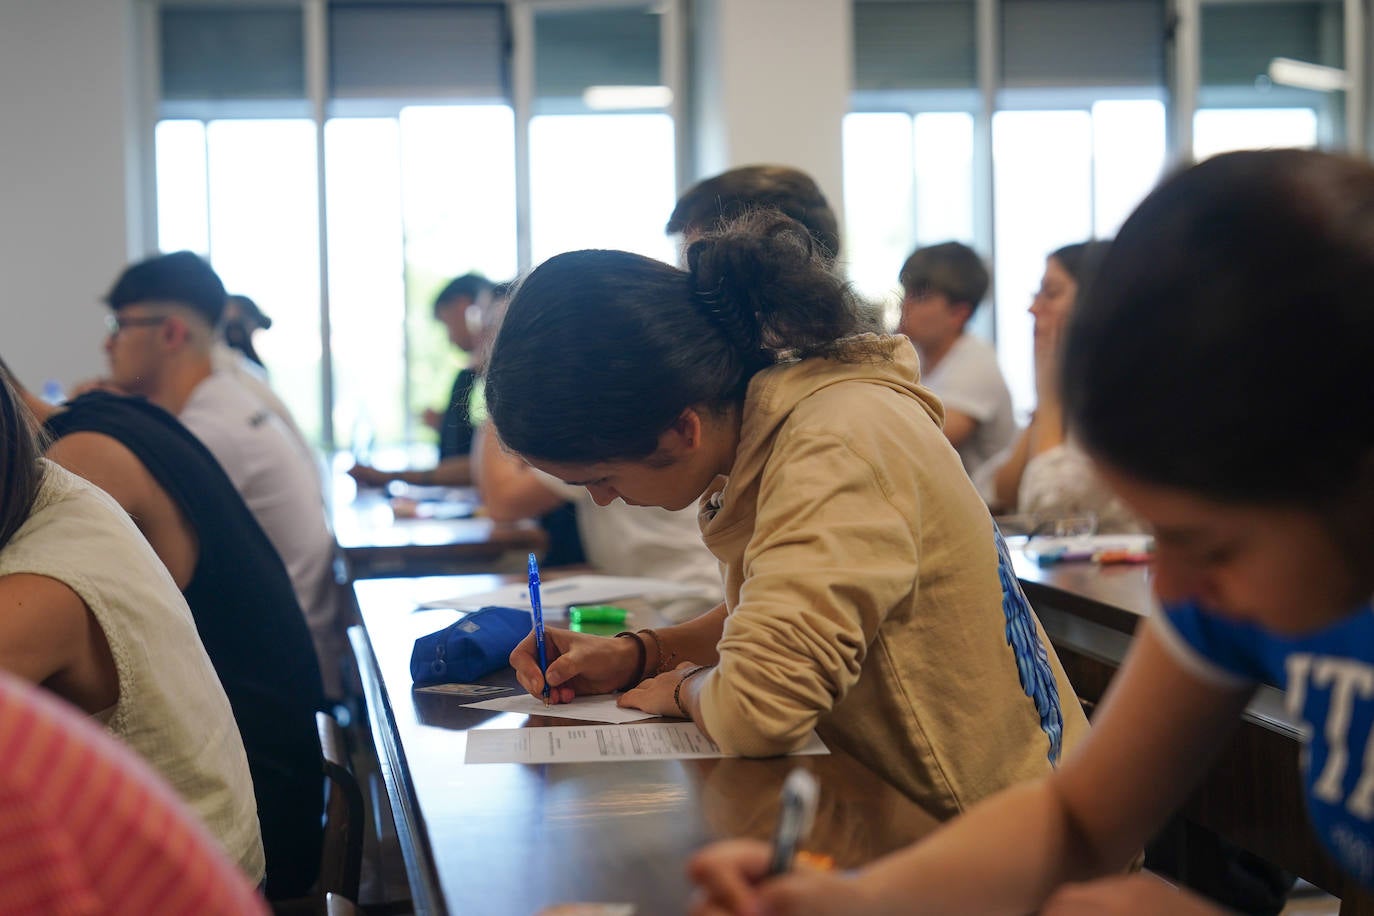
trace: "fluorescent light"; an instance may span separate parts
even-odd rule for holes
[[[1346,89],[1348,84],[1346,73],[1343,69],[1302,61],[1277,56],[1270,63],[1268,73],[1270,79],[1273,83],[1296,88],[1327,92],[1342,90]]]
[[[672,91],[666,86],[622,86],[608,85],[588,87],[583,94],[583,102],[589,109],[602,111],[611,110],[667,108],[672,102]]]

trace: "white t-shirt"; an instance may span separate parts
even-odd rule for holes
[[[706,609],[723,601],[724,591],[719,563],[702,542],[695,504],[676,512],[656,507],[630,506],[618,499],[606,507],[597,505],[586,488],[572,486],[549,475],[536,471],[540,479],[553,491],[574,503],[579,534],[587,561],[608,575],[652,577],[698,586],[702,600],[665,610],[671,616],[682,616]]]
[[[281,420],[321,481],[320,486],[322,491],[322,472],[315,454],[287,406],[270,386],[266,371],[238,351],[221,342],[217,342],[212,346],[211,356],[213,369],[218,372],[226,372],[252,395],[275,413]]]
[[[337,630],[338,602],[333,572],[334,541],[326,523],[323,502],[315,471],[280,418],[226,372],[215,372],[196,386],[178,418],[214,455],[266,534],[285,565],[315,643],[327,692],[338,696],[338,661],[344,645]]]
[[[922,374],[921,382],[938,396],[947,408],[970,416],[978,423],[974,431],[957,450],[968,474],[972,477],[982,465],[1008,445],[1017,433],[1010,394],[997,362],[995,351],[983,341],[967,333],[962,333],[935,368]]]

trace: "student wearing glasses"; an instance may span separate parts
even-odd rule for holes
[[[916,845],[847,876],[806,873],[765,880],[767,847],[746,840],[719,844],[698,855],[689,869],[704,893],[695,913],[847,914],[884,913],[1220,913],[1209,903],[1146,875],[1120,876],[1134,852],[1155,833],[1201,779],[1261,682],[1284,688],[1290,714],[1304,723],[1304,785],[1310,825],[1335,861],[1364,887],[1374,887],[1374,399],[1374,167],[1365,161],[1293,149],[1222,155],[1178,174],[1156,189],[1124,224],[1070,323],[1063,366],[1067,416],[1106,481],[1154,530],[1157,543],[1154,584],[1165,610],[1142,625],[1082,747],[1048,778],[989,800]]]
[[[175,416],[214,455],[283,561],[312,635],[327,696],[342,696],[340,661],[345,651],[333,565],[334,541],[325,521],[323,499],[313,464],[275,413],[229,374],[214,369],[211,353],[226,297],[221,279],[203,259],[187,251],[152,257],[126,268],[107,295],[112,329],[105,346],[110,372],[107,384],[116,392],[141,396]]]

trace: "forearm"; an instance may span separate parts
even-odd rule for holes
[[[496,521],[512,521],[539,516],[555,508],[564,501],[562,497],[548,488],[518,458],[503,451],[499,439],[491,425],[487,424],[478,431],[473,444],[473,478],[478,490],[479,498],[489,517]]]
[[[1021,434],[1011,454],[1006,461],[997,471],[994,478],[994,491],[997,507],[1006,511],[1016,511],[1021,480],[1029,457],[1031,428],[1027,427]]]
[[[1062,402],[1056,397],[1044,400],[1038,407],[1034,418],[1029,428],[1029,447],[1027,459],[1040,455],[1063,444],[1065,440],[1065,425]]]
[[[709,611],[685,623],[652,630],[653,636],[643,636],[646,650],[645,667],[646,676],[671,669],[684,661],[702,665],[715,665],[720,660],[717,647],[722,634],[727,613],[725,605],[721,603]]]

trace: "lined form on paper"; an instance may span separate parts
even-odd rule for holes
[[[462,704],[471,708],[571,719],[576,720],[620,724],[654,718],[654,715],[634,708],[622,708],[616,705],[616,695],[595,695],[579,696],[567,703],[546,705],[542,699],[524,693],[515,696],[472,702]]]
[[[465,764],[500,763],[569,763],[675,759],[715,758],[728,756],[692,722],[618,725],[602,725],[509,729],[475,729],[467,732]],[[793,755],[829,754],[829,750],[813,731],[808,742]]]

